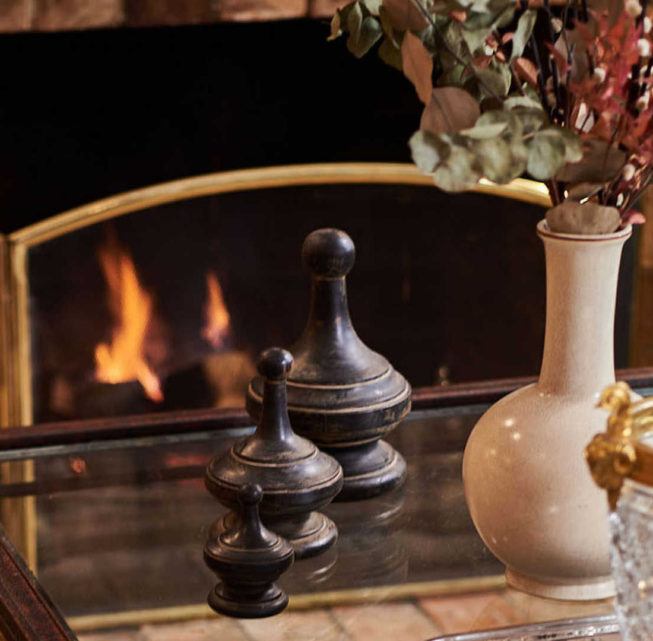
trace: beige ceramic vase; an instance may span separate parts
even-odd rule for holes
[[[469,438],[464,454],[463,477],[468,506],[475,526],[488,547],[506,566],[507,583],[523,591],[550,598],[580,600],[604,598],[614,594],[610,565],[607,508],[604,494],[594,485],[583,456],[584,448],[594,434],[605,430],[606,413],[596,407],[602,390],[614,381],[613,336],[617,281],[622,247],[631,234],[630,226],[609,235],[586,236],[551,233],[543,220],[536,229],[545,247],[547,283],[546,326],[543,360],[538,382],[513,392],[492,406],[479,420]]]

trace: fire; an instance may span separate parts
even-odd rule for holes
[[[163,399],[160,382],[146,361],[145,354],[145,343],[151,319],[153,302],[151,295],[141,287],[131,256],[114,241],[99,250],[99,261],[109,289],[109,304],[115,323],[111,343],[100,343],[95,348],[96,374],[97,380],[109,383],[117,383],[138,380],[149,398],[160,403]]]
[[[202,335],[215,349],[223,346],[230,327],[230,316],[225,304],[221,287],[215,272],[209,271],[206,275],[207,293],[208,297],[205,309],[205,324],[202,330]]]

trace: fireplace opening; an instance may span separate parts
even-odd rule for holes
[[[536,373],[541,343],[544,294],[538,241],[531,232],[542,211],[539,206],[486,194],[449,195],[423,185],[336,184],[284,187],[220,194],[157,206],[73,231],[33,247],[28,252],[33,407],[34,421],[111,416],[184,408],[241,406],[257,353],[272,344],[290,347],[303,328],[309,303],[309,276],[301,265],[300,250],[304,236],[318,227],[333,226],[347,230],[357,245],[357,262],[348,279],[352,320],[363,341],[386,356],[416,386],[476,380]],[[510,287],[496,287],[497,274],[511,275]],[[493,269],[479,269],[479,261],[488,263]]]

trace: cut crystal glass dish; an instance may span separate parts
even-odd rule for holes
[[[595,641],[622,641],[617,620],[615,615],[604,615],[590,617],[508,627],[494,630],[449,635],[438,637],[431,641],[564,641],[572,639],[576,641],[591,639]]]

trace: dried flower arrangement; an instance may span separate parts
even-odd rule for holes
[[[611,233],[625,222],[637,223],[645,220],[633,207],[653,176],[653,102],[650,98],[653,62],[650,19],[639,0],[611,0],[610,6],[589,5],[586,0],[571,0],[553,8],[548,0],[356,0],[338,10],[332,20],[330,40],[345,34],[348,49],[359,58],[378,44],[378,55],[387,63],[404,72],[424,104],[419,130],[409,140],[413,158],[419,169],[433,174],[436,185],[451,192],[472,188],[481,177],[503,184],[525,173],[547,185],[553,205],[547,214],[548,227],[557,232],[589,234]]]

